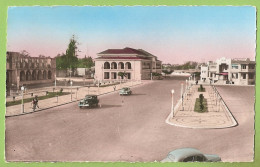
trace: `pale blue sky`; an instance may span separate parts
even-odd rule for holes
[[[110,48],[122,48],[126,47],[141,48],[155,55],[165,63],[182,63],[186,61],[202,61],[213,60],[220,57],[236,58],[247,57],[254,59],[255,53],[256,9],[250,6],[236,7],[228,6],[224,7],[202,6],[192,6],[168,7],[164,6],[156,7],[144,7],[140,6],[130,7],[124,7],[120,6],[112,7],[92,7],[88,6],[82,7],[61,6],[57,7],[10,7],[8,11],[8,34],[7,38],[8,42],[7,47],[8,51],[17,51],[26,50],[33,56],[37,56],[40,54],[53,57],[60,53],[65,52],[71,36],[74,34],[79,42],[80,56],[81,57],[88,53],[89,56],[96,57],[96,53],[101,52]]]

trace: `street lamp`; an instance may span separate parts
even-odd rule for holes
[[[184,110],[183,105],[183,83],[181,83],[181,96],[182,106],[182,110]]]
[[[71,87],[71,102],[72,100],[72,87],[73,81],[71,79],[70,83]]]
[[[24,88],[25,90],[24,86],[21,87],[22,95],[22,101],[21,105],[22,113],[24,113],[24,104],[23,100],[24,96]]]
[[[56,73],[55,75],[55,90],[56,88]]]
[[[174,118],[174,89],[171,90],[172,98],[172,106],[171,108],[173,115]]]
[[[186,85],[185,90],[187,90],[188,86],[187,87],[188,84],[188,80],[186,78]]]
[[[99,94],[99,90],[100,84],[100,80],[98,80],[98,96]],[[121,84],[121,83],[120,82],[120,84]]]
[[[153,80],[153,73],[151,71],[151,80]]]

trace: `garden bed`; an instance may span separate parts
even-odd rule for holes
[[[203,102],[204,107],[202,111],[200,108],[200,99],[198,98],[196,98],[195,107],[194,106],[194,111],[197,112],[201,113],[208,112],[207,102],[207,98],[206,100],[204,97]]]
[[[38,100],[42,100],[54,97],[56,97],[57,95],[60,96],[71,94],[68,92],[49,92],[48,95],[44,96],[38,96]],[[21,103],[22,100],[14,100],[16,101],[12,101],[6,102],[6,107],[10,106],[22,104]],[[32,102],[32,101],[34,97],[29,98],[23,99],[23,102],[26,103]]]

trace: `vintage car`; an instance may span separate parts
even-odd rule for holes
[[[99,102],[99,101],[96,95],[86,95],[85,98],[80,100],[78,104],[78,105],[80,108],[85,107],[97,107]]]
[[[164,159],[160,162],[214,162],[221,161],[221,158],[217,155],[208,154],[204,154],[198,150],[194,148],[180,148],[182,149],[177,149],[173,151],[170,152],[165,159]]]
[[[129,89],[131,88],[125,87],[121,89],[120,88],[119,95],[128,95],[132,94],[132,91]]]

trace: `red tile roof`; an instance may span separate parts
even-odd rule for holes
[[[140,60],[145,59],[147,58],[135,57],[100,57],[95,59],[133,59]]]
[[[138,50],[131,48],[125,47],[127,48],[121,49],[109,49],[99,53],[100,54],[133,54],[144,55],[146,56],[144,53]]]

